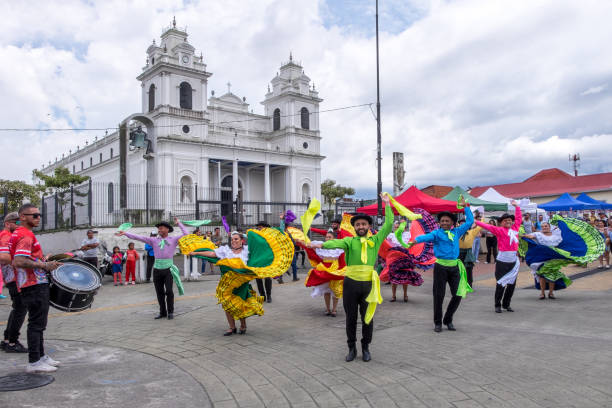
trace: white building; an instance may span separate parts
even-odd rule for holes
[[[180,201],[190,201],[194,198],[189,187],[195,185],[220,191],[226,201],[239,197],[243,201],[287,202],[306,202],[312,197],[320,197],[321,169],[319,118],[319,104],[322,100],[299,64],[291,56],[272,80],[263,101],[264,115],[252,113],[246,100],[232,93],[228,83],[228,92],[220,96],[208,95],[208,78],[213,74],[207,71],[202,55],[196,55],[194,47],[187,41],[187,33],[173,25],[163,31],[159,46],[154,42],[147,49],[147,63],[137,78],[141,83],[142,109],[120,121],[132,130],[141,125],[151,143],[152,152],[145,155],[145,148],[131,148],[127,151],[126,168],[128,185],[157,185],[186,187]],[[94,183],[101,182],[116,185],[120,183],[120,160],[119,131],[100,138],[84,147],[77,147],[67,155],[41,170],[50,175],[57,166],[64,166],[76,174],[89,176]]]

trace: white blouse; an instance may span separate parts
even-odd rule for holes
[[[552,230],[552,235],[546,235],[540,232],[534,232],[535,239],[538,243],[538,244],[546,246],[555,247],[561,243],[563,239],[561,233],[560,229],[556,228]]]
[[[344,252],[344,250],[342,249],[333,249],[315,248],[315,253],[322,259],[336,259],[340,257]],[[324,242],[320,241],[312,241],[312,243],[317,244],[321,244]]]
[[[249,257],[248,245],[244,245],[241,252],[235,254],[228,245],[224,245],[214,250],[216,257],[220,259],[225,259],[238,258],[242,259],[245,264],[247,264]]]

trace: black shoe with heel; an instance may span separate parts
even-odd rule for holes
[[[231,329],[227,331],[222,335],[224,336],[230,336],[237,333],[237,329],[236,328],[232,328],[234,329]]]

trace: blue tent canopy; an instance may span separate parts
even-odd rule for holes
[[[538,204],[538,207],[547,211],[563,211],[576,210],[595,209],[599,208],[597,205],[584,202],[571,197],[568,193],[564,193],[558,198],[547,203],[542,204]]]
[[[583,193],[576,197],[577,200],[590,204],[597,205],[599,210],[600,209],[612,209],[612,204],[608,203],[604,201],[597,200],[591,197],[585,193]]]

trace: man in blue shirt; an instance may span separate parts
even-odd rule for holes
[[[450,331],[454,331],[453,316],[459,305],[462,297],[472,290],[467,283],[465,268],[459,258],[459,243],[461,236],[467,232],[473,223],[474,219],[468,203],[462,200],[461,205],[465,207],[466,222],[455,229],[456,215],[449,212],[438,213],[439,228],[429,233],[417,237],[415,243],[432,242],[434,246],[434,254],[437,259],[433,273],[434,322],[434,332],[441,332],[444,323]],[[442,318],[442,310],[447,282],[450,286],[452,297],[448,305],[444,318]]]
[[[154,251],[152,246],[148,244],[145,244],[144,248],[146,252],[146,282],[149,283],[151,279],[153,267],[155,260]],[[153,237],[157,236],[157,231],[151,231],[150,236]]]

